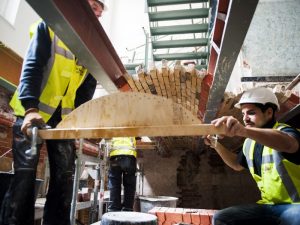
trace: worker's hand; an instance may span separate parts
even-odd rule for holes
[[[42,117],[38,112],[37,110],[35,111],[33,111],[26,113],[21,129],[22,132],[26,135],[27,135],[27,129],[31,127],[36,126],[40,128],[45,126],[45,123]]]
[[[204,143],[212,148],[215,148],[217,145],[217,140],[216,136],[211,135],[208,135],[203,137],[204,139]]]
[[[243,136],[243,135],[245,132],[245,127],[235,118],[231,116],[224,116],[222,117],[212,121],[211,123],[215,125],[215,127],[218,127],[225,126],[225,135],[230,137],[237,136]]]

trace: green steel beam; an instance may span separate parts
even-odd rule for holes
[[[209,9],[207,8],[198,8],[196,9],[176,10],[170,11],[150,12],[149,13],[149,18],[150,22],[157,21],[177,20],[185,19],[202,18],[207,18],[209,13]]]
[[[150,7],[158,6],[171,5],[180,4],[184,4],[199,3],[208,2],[208,0],[147,0],[149,8]]]
[[[161,35],[181,34],[190,33],[200,33],[207,32],[208,30],[208,24],[192,24],[188,25],[182,25],[170,26],[154,27],[150,28],[151,34],[152,36]]]
[[[160,61],[164,59],[169,60],[180,60],[197,59],[206,59],[208,53],[206,52],[198,52],[194,53],[185,53],[161,54],[155,54],[154,57],[154,61]]]
[[[206,46],[208,43],[208,39],[206,38],[201,38],[197,39],[188,39],[176,40],[158,41],[153,41],[152,44],[153,49],[171,48],[188,47],[202,46]]]
[[[131,64],[124,64],[125,68],[127,71],[130,70],[135,70],[136,67],[142,65],[142,63],[133,63]]]

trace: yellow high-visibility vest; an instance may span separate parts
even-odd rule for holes
[[[261,192],[261,200],[258,201],[258,203],[263,204],[273,204],[296,203],[300,203],[300,166],[290,162],[281,155],[280,152],[270,148],[264,145],[262,156],[261,177],[254,173],[254,153],[255,141],[247,138],[244,143],[243,148],[243,152],[247,160],[248,165],[249,169]],[[273,128],[280,130],[289,125],[278,123],[276,123]]]
[[[48,61],[47,69],[43,73],[43,78],[40,97],[39,95],[39,106],[38,104],[39,111],[45,122],[47,122],[61,102],[62,112],[62,119],[75,108],[75,99],[77,90],[86,77],[88,71],[82,66],[78,65],[74,55],[68,48],[54,33],[50,28],[48,28],[52,43],[51,50],[51,57]],[[24,116],[25,111],[18,97],[18,90],[16,90],[10,104],[14,111],[15,115],[20,116]],[[32,32],[37,26],[37,22],[30,27],[30,35],[32,38]]]
[[[117,138],[112,138],[111,142],[111,146],[110,157],[112,156],[123,155],[131,155],[135,157],[136,157],[137,153],[136,152],[136,141],[134,137],[115,137]]]

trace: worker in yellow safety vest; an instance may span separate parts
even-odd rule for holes
[[[219,143],[216,139],[209,135],[205,139],[205,143],[215,149],[226,164],[235,170],[240,171],[244,169],[249,170],[261,193],[261,199],[255,204],[242,205],[230,207],[219,211],[213,216],[213,225],[226,225],[269,224],[300,225],[300,132],[296,129],[286,124],[278,123],[275,118],[275,112],[280,109],[277,97],[270,89],[263,87],[257,87],[244,92],[240,100],[235,106],[242,111],[244,126],[235,118],[231,116],[224,116],[211,122],[217,127],[225,126],[226,131],[226,136],[232,137],[236,136],[245,137],[244,145],[238,154],[234,153]]]
[[[111,139],[111,144],[109,156],[110,156],[110,164],[108,178],[108,182],[110,194],[110,201],[108,207],[108,212],[117,211],[133,211],[134,200],[135,196],[136,186],[136,172],[137,168],[136,163],[136,155],[137,157],[136,148],[136,139],[133,137],[116,137]],[[122,182],[124,189],[124,197],[122,203],[121,196],[121,190]]]
[[[48,125],[53,128],[70,112],[75,108],[89,100],[93,97],[97,82],[79,62],[70,50],[43,21],[31,25],[30,32],[31,41],[24,60],[21,74],[20,83],[10,103],[17,118],[13,128],[13,141],[12,148],[14,164],[14,177],[2,203],[0,214],[0,225],[6,225],[10,224],[19,225],[34,225],[35,183],[40,151],[42,144],[38,144],[36,154],[31,150],[31,144],[26,136],[27,129],[34,126],[41,128]],[[50,168],[50,177],[49,186],[44,209],[43,220],[43,224],[52,225],[70,225],[70,210],[72,197],[74,165],[75,161],[75,148],[74,141],[70,140],[47,140],[46,143]],[[106,7],[103,0],[87,0],[97,18],[101,16],[102,12]]]

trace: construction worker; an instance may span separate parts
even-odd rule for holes
[[[26,136],[27,129],[33,126],[42,127],[46,124],[54,128],[62,119],[66,115],[72,110],[92,98],[96,87],[96,81],[87,71],[83,66],[79,65],[77,59],[68,48],[43,21],[35,24],[31,27],[31,41],[25,58],[23,64],[19,86],[10,103],[17,118],[13,128],[13,141],[12,145],[14,168],[14,175],[9,189],[6,194],[1,208],[0,219],[0,225],[34,225],[34,206],[35,202],[34,197],[36,174],[40,151],[41,144],[38,145],[36,154],[30,151],[31,147],[30,142]],[[69,140],[47,140],[46,143],[50,168],[50,181],[44,209],[43,224],[52,225],[70,225],[70,208],[72,197],[73,177],[75,158],[75,146],[73,141]],[[97,17],[100,17],[105,7],[103,0],[88,0],[91,7]]]
[[[235,106],[241,109],[245,126],[240,123],[237,119],[231,116],[225,116],[217,119],[211,122],[217,127],[225,126],[227,136],[231,137],[238,136],[246,138],[242,149],[237,155],[230,151],[210,136],[206,136],[205,143],[215,149],[227,165],[237,171],[248,169],[252,176],[256,182],[261,193],[261,199],[255,204],[242,205],[230,207],[219,211],[213,216],[213,225],[232,225],[269,224],[292,225],[300,225],[300,133],[295,129],[286,124],[278,123],[275,118],[275,111],[279,109],[279,104],[275,94],[269,89],[262,87],[258,87],[244,92],[240,100]]]
[[[134,200],[135,196],[136,186],[136,169],[137,171],[136,162],[136,139],[133,137],[117,137],[111,139],[110,161],[110,165],[108,177],[108,182],[110,194],[110,201],[108,207],[108,212],[117,211],[133,211]],[[121,203],[121,192],[122,180],[123,182],[124,192],[124,196],[123,203]]]

